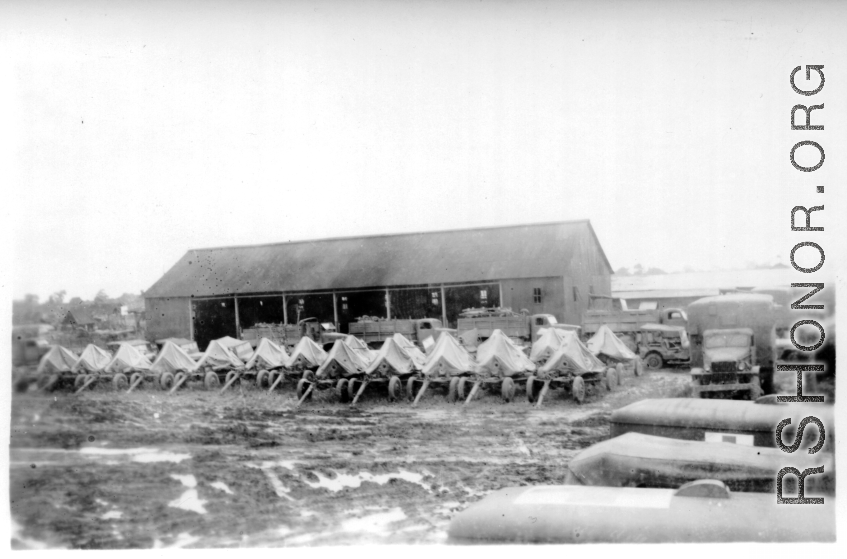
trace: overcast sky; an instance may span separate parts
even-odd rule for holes
[[[14,143],[10,202],[4,210],[12,219],[12,296],[36,293],[44,299],[59,288],[88,300],[102,287],[112,296],[149,288],[188,248],[590,218],[613,268],[635,265],[673,270],[741,267],[748,262],[788,263],[788,252],[798,238],[788,230],[788,211],[795,205],[824,203],[814,185],[830,184],[843,169],[844,132],[829,125],[845,121],[845,3],[761,4],[664,2],[167,2],[5,2],[0,20],[0,46],[8,56]],[[820,96],[800,97],[788,86],[789,71],[800,64],[823,64],[832,71]],[[787,160],[791,144],[813,138],[827,147],[827,163],[814,174],[796,172]],[[828,128],[822,132],[791,132],[787,120],[792,104],[828,103],[813,116]],[[800,152],[797,160],[815,163],[816,152]],[[832,213],[818,217],[820,226],[835,223]],[[798,73],[800,87],[818,85]]]

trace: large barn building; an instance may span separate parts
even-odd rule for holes
[[[310,317],[335,324],[339,331],[347,332],[349,323],[364,315],[388,318],[439,318],[452,328],[464,308],[500,306],[537,313],[551,313],[561,322],[580,324],[582,312],[590,308],[606,308],[610,302],[612,269],[589,220],[474,229],[344,238],[190,250],[145,293],[148,336],[153,339],[175,336],[196,340],[202,349],[210,340],[227,335],[239,337],[242,330],[259,323],[296,324],[299,319]]]

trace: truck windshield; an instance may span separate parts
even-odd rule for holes
[[[557,321],[555,317],[551,315],[547,317],[548,324],[555,325],[553,324],[557,324]]]
[[[711,336],[705,340],[704,345],[707,348],[711,349],[723,347],[748,347],[751,345],[749,336],[742,334],[732,334],[728,335],[719,335]]]

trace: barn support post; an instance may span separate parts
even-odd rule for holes
[[[502,308],[504,305],[502,282],[498,282],[499,294],[499,304],[498,306]]]
[[[334,322],[336,330],[340,330],[338,315],[337,300],[337,296],[335,292],[332,292],[333,304]]]
[[[233,298],[234,300],[235,322],[236,332],[236,338],[241,339],[241,333],[239,313],[238,298],[234,296]]]
[[[444,285],[442,283],[441,290],[441,295],[442,317],[442,322],[444,327],[448,327],[447,319],[446,298],[446,294]]]
[[[189,322],[189,339],[194,342],[194,313],[193,302],[190,296],[188,300]]]
[[[391,312],[390,295],[389,290],[387,287],[385,290],[385,303],[387,315],[387,320],[391,320]]]
[[[283,294],[282,297],[283,310],[283,314],[284,324],[287,325],[288,323],[287,302],[287,298],[285,294]]]

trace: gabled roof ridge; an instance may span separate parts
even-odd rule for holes
[[[380,234],[343,236],[314,239],[291,240],[257,244],[243,245],[231,245],[210,247],[190,248],[187,252],[193,252],[250,248],[262,248],[275,246],[325,242],[361,239],[370,239],[448,233],[479,231],[527,227],[537,227],[557,225],[572,225],[586,223],[590,226],[590,219],[555,221],[506,225],[462,228],[456,228],[452,229]]]

